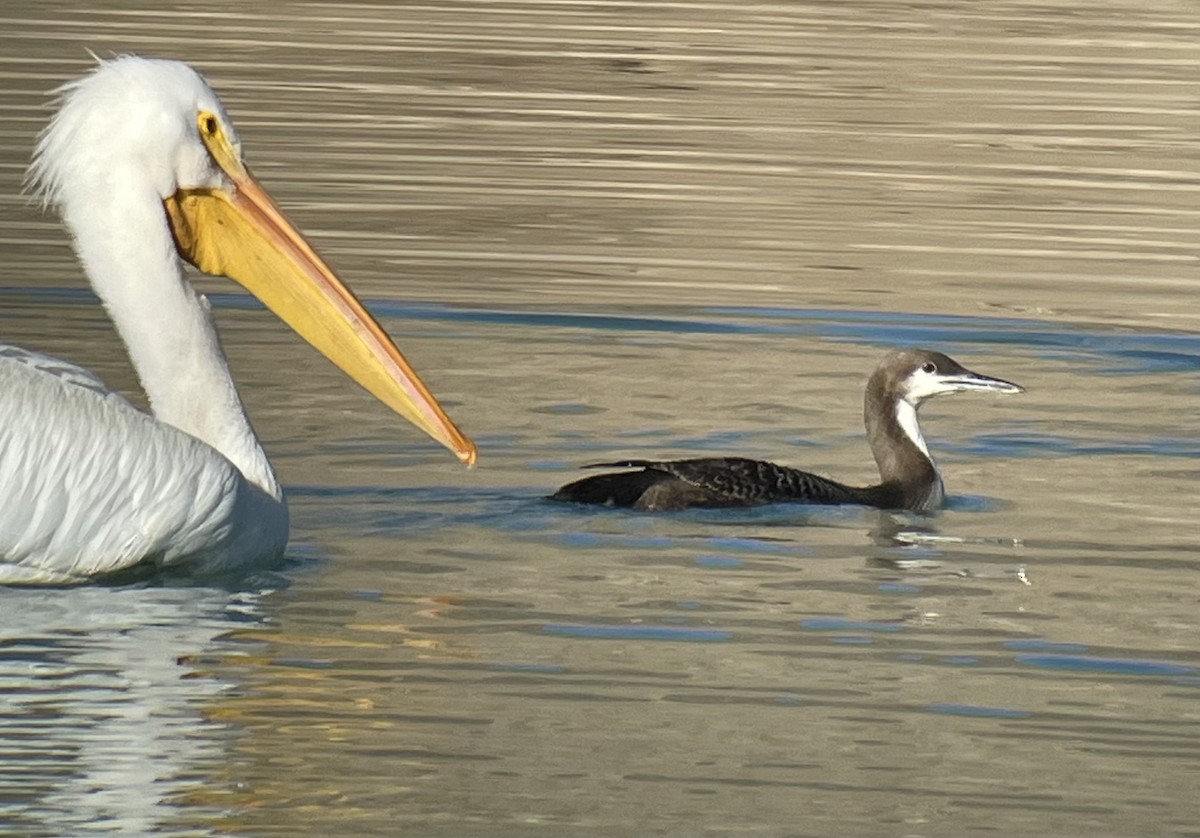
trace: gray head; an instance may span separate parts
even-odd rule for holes
[[[973,372],[943,353],[924,349],[893,350],[881,360],[871,378],[869,389],[890,401],[900,399],[915,408],[931,397],[967,391],[982,391],[1007,394],[1022,393],[1024,388],[1010,382]]]

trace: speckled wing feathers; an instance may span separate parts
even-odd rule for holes
[[[767,462],[743,458],[700,458],[674,461],[633,460],[590,464],[584,468],[625,468],[641,470],[584,478],[561,488],[553,497],[558,500],[655,509],[684,508],[690,506],[739,506],[781,502],[824,504],[871,503],[870,491],[847,486],[807,472]]]

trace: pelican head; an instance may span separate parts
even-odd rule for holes
[[[179,62],[127,56],[100,63],[94,71],[60,88],[61,104],[52,122],[40,137],[30,174],[33,185],[46,203],[66,212],[102,208],[98,195],[150,190],[163,202],[181,190],[208,189],[234,190],[238,166],[228,175],[209,148],[214,147],[231,156],[224,164],[241,161],[241,145],[232,124],[215,92],[193,68]]]
[[[160,339],[142,333],[167,327],[154,321],[157,306],[170,307],[184,285],[181,258],[209,274],[228,276],[245,287],[305,339],[372,394],[454,452],[463,462],[474,463],[476,447],[456,428],[380,326],[288,220],[245,165],[239,136],[217,95],[197,72],[180,62],[125,56],[101,62],[91,73],[62,87],[60,108],[38,142],[28,179],[33,190],[62,214],[93,285],[120,329],[157,412],[156,396],[171,389],[165,384],[154,386],[155,357],[138,357],[162,352]]]

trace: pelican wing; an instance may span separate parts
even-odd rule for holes
[[[110,395],[115,398],[121,398],[110,392],[102,380],[89,370],[54,357],[16,346],[0,344],[0,369],[6,363],[20,364],[71,385],[84,388],[101,395]]]
[[[204,443],[139,411],[84,369],[39,354],[0,345],[0,583],[58,583],[80,581],[149,560],[165,566],[183,562],[211,573],[227,563],[244,564],[247,556],[265,559],[282,553],[287,509],[246,480],[226,458]]]

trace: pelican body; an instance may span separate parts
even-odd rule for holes
[[[91,73],[62,87],[59,108],[39,140],[28,177],[33,189],[62,216],[85,272],[117,328],[148,397],[152,415],[139,411],[83,368],[17,347],[0,345],[0,583],[74,583],[148,563],[212,574],[278,557],[288,541],[288,515],[283,492],[235,389],[207,302],[185,279],[184,263],[237,281],[370,393],[471,464],[476,448],[454,425],[378,323],[293,226],[246,167],[234,127],[216,94],[198,73],[182,63],[127,56],[100,63]]]
[[[868,440],[881,475],[881,483],[858,488],[794,468],[746,458],[700,458],[670,461],[636,460],[591,464],[584,468],[626,468],[639,470],[595,475],[564,485],[551,498],[555,500],[657,511],[699,507],[725,507],[784,502],[830,505],[853,504],[926,513],[941,507],[945,495],[942,477],[929,453],[916,418],[919,406],[930,397],[966,391],[1022,393],[1018,385],[972,372],[942,353],[918,349],[893,351],[881,360],[868,382],[864,402],[864,416]]]

